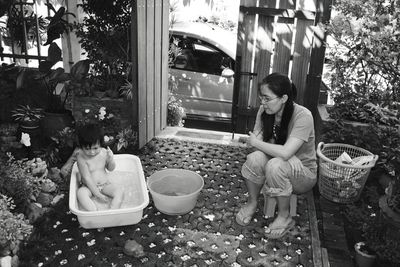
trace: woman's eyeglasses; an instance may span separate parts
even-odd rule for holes
[[[281,97],[270,98],[266,96],[260,95],[259,96],[260,102],[267,103],[271,102],[271,101],[276,99]]]

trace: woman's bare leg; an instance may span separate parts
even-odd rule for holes
[[[254,209],[258,206],[257,205],[258,199],[262,185],[254,183],[247,179],[246,180],[246,184],[249,195],[246,205],[247,206]]]
[[[290,215],[290,196],[279,196],[275,198],[277,199],[277,201],[278,213],[276,218],[275,219],[268,227],[270,229],[278,228],[282,228],[282,226],[287,226],[292,219]]]

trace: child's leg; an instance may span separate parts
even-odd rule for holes
[[[110,206],[111,209],[119,209],[121,206],[123,200],[124,192],[123,188],[119,186],[119,187],[113,184],[109,184],[105,186],[104,186],[102,190],[102,193],[113,198],[112,199]]]
[[[92,196],[92,194],[90,190],[85,186],[82,186],[78,189],[77,194],[77,198],[79,203],[83,208],[84,209],[88,211],[96,211],[97,209],[97,207],[91,198]]]

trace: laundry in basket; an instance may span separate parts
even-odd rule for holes
[[[349,171],[343,171],[338,165],[331,163],[327,162],[321,164],[325,166],[322,170],[324,174],[332,178],[341,178],[345,180],[350,180],[356,177],[358,177],[361,170],[359,169],[346,169]],[[355,167],[362,166],[370,162],[374,159],[374,155],[360,156],[356,157],[352,159],[345,151],[340,156],[335,159],[335,163],[339,163],[344,164]]]
[[[317,147],[317,153],[319,160],[319,182],[318,182],[321,195],[330,200],[341,203],[349,203],[358,199],[369,173],[371,168],[374,166],[378,156],[373,154],[367,150],[350,145],[337,143],[325,144],[321,142]]]

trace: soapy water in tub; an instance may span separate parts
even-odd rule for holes
[[[197,190],[197,188],[193,181],[184,177],[174,176],[167,176],[155,181],[154,181],[149,184],[149,186],[153,191],[163,195],[172,196],[181,196],[190,194]]]
[[[141,185],[139,179],[134,178],[135,173],[126,171],[115,171],[108,173],[109,177],[109,181],[113,184],[115,184],[124,188],[124,195],[123,200],[121,205],[121,209],[124,208],[131,208],[139,206],[143,201],[143,194],[141,189]],[[110,210],[109,205],[111,201],[110,197],[108,203],[103,202],[93,197],[92,199],[95,203],[99,211],[100,210]],[[83,209],[80,207],[81,211]]]

